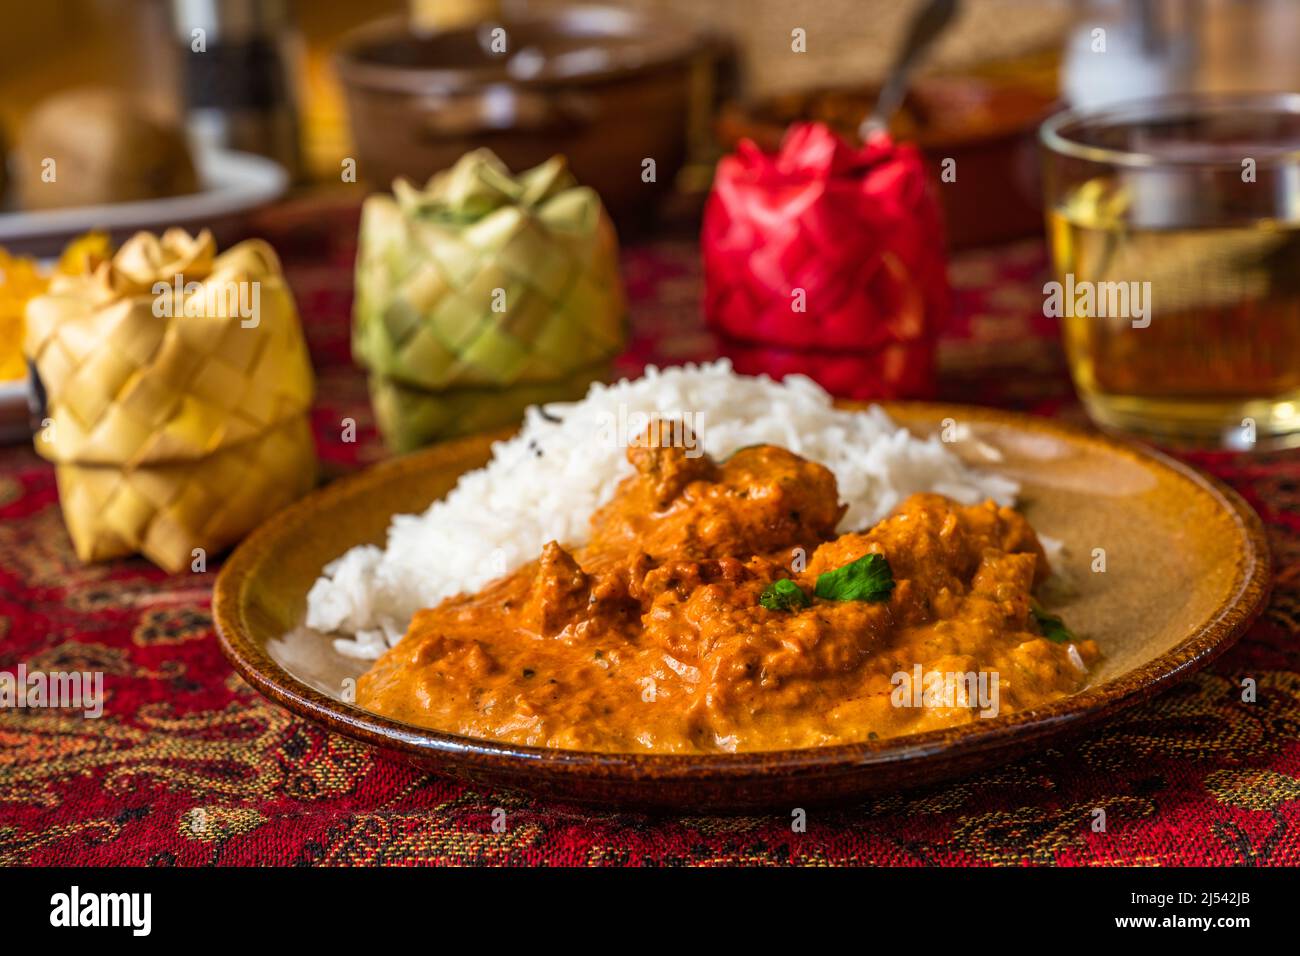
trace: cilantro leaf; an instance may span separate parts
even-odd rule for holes
[[[817,597],[828,600],[878,602],[888,600],[895,585],[891,568],[886,558],[876,553],[870,553],[837,569],[822,574],[818,577],[814,592]]]
[[[1064,623],[1061,617],[1048,612],[1035,601],[1031,603],[1031,612],[1044,637],[1050,641],[1057,643],[1067,643],[1076,640],[1075,636]]]
[[[760,605],[768,610],[777,611],[790,611],[810,606],[811,602],[807,595],[796,583],[789,579],[781,579],[774,582],[764,589],[760,597]]]

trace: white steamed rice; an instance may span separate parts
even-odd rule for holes
[[[357,546],[327,566],[309,593],[307,626],[336,635],[335,648],[352,657],[373,659],[401,638],[413,613],[455,594],[472,590],[536,557],[548,540],[576,546],[587,542],[589,517],[631,470],[624,447],[610,440],[610,423],[635,412],[692,421],[704,450],[719,459],[746,445],[774,443],[827,466],[836,475],[841,500],[849,505],[840,530],[865,528],[881,519],[912,492],[933,491],[969,504],[990,498],[1009,505],[1019,488],[1013,480],[968,468],[936,437],[916,439],[875,406],[865,413],[836,410],[829,395],[811,380],[797,375],[778,383],[767,377],[738,377],[725,361],[648,371],[642,379],[592,387],[583,401],[528,409],[523,428],[513,439],[495,444],[489,464],[462,476],[456,488],[422,514],[394,516],[385,547]]]

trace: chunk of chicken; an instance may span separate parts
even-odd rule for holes
[[[845,509],[839,502],[835,478],[827,468],[775,446],[761,445],[740,449],[720,466],[707,456],[689,457],[685,448],[671,446],[633,447],[627,455],[639,472],[621,483],[613,498],[593,516],[589,555],[625,552],[634,547],[657,559],[697,559],[770,553],[795,545],[814,546],[832,535]]]
[[[523,610],[523,620],[544,636],[554,636],[585,615],[591,600],[592,579],[569,553],[556,542],[552,540],[544,547],[529,596]]]

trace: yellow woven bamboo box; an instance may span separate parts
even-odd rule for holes
[[[191,565],[196,548],[210,554],[230,546],[268,516],[308,490],[315,481],[315,453],[306,415],[313,395],[313,377],[297,312],[273,250],[262,241],[245,241],[218,255],[212,235],[170,230],[160,237],[139,232],[110,259],[91,263],[79,274],[55,277],[46,293],[27,303],[25,348],[46,388],[49,414],[35,440],[38,453],[55,463],[65,521],[80,560],[97,561],[139,552],[172,573]]]

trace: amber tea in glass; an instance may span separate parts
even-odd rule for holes
[[[1088,113],[1061,113],[1042,129],[1049,237],[1056,279],[1044,290],[1047,315],[1059,315],[1074,384],[1091,417],[1100,425],[1170,444],[1246,449],[1300,444],[1300,95],[1228,97],[1198,96],[1140,102]]]

